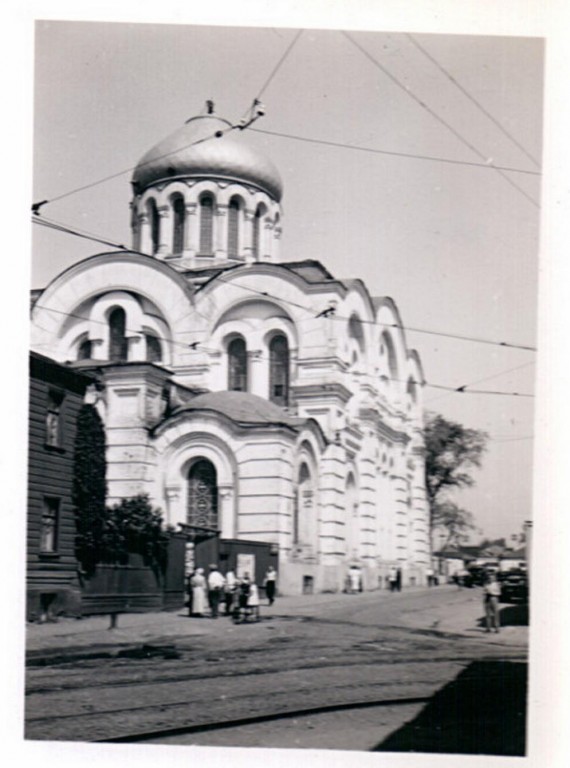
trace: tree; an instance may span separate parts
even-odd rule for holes
[[[153,508],[146,493],[123,499],[117,504],[107,510],[107,519],[104,529],[102,555],[103,562],[123,564],[128,563],[129,554],[138,554],[142,556],[144,564],[152,568],[156,572],[165,570],[167,558],[168,535],[163,528],[163,519],[160,510]]]
[[[473,530],[474,526],[472,513],[460,507],[452,501],[444,501],[437,504],[432,516],[432,531],[435,527],[446,531],[446,537],[439,549],[445,549],[450,546],[457,547],[465,543],[469,531]]]
[[[72,488],[72,497],[76,526],[75,550],[77,559],[88,576],[92,574],[101,557],[104,531],[107,516],[106,509],[106,459],[105,455],[106,445],[104,426],[94,405],[84,404],[78,412],[74,452],[74,464]]]
[[[471,513],[462,509],[449,498],[451,491],[471,487],[475,482],[469,471],[480,467],[488,436],[484,431],[469,429],[458,423],[450,421],[438,414],[428,413],[426,417],[424,428],[425,452],[425,471],[427,496],[430,509],[430,529],[432,533],[435,528],[443,528],[447,531],[448,537],[446,544],[458,544],[463,540],[467,532],[474,527]]]

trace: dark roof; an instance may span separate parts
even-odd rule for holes
[[[173,415],[182,412],[205,410],[210,410],[224,415],[238,423],[261,425],[285,425],[292,428],[300,427],[306,420],[291,416],[286,410],[275,404],[258,396],[243,392],[227,391],[205,393],[197,396],[189,402],[175,411]]]
[[[309,259],[295,262],[281,262],[278,265],[303,277],[307,282],[312,283],[335,280],[334,276],[317,260],[312,260]]]
[[[90,372],[77,371],[68,365],[60,363],[50,358],[30,350],[29,361],[29,367],[30,377],[37,380],[44,381],[57,387],[82,393],[89,384],[96,382],[96,377]]]

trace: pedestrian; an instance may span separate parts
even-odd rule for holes
[[[239,580],[237,590],[237,601],[234,608],[234,621],[239,621],[241,616],[246,617],[248,602],[251,586],[251,581],[247,572]]]
[[[402,572],[400,568],[398,568],[396,572],[396,589],[398,592],[401,591],[402,587]]]
[[[188,615],[190,618],[193,614],[193,590],[192,581],[195,571],[191,571],[188,575],[186,588],[187,592],[187,600],[186,605],[188,609]]]
[[[191,578],[192,596],[192,616],[202,617],[205,611],[206,597],[206,581],[203,568],[198,568]]]
[[[388,578],[389,588],[391,592],[396,591],[397,585],[397,573],[396,568],[392,566],[389,570]]]
[[[263,585],[265,589],[265,593],[269,604],[271,606],[275,600],[276,590],[276,586],[277,572],[273,566],[269,566],[267,570],[264,578]]]
[[[230,615],[232,611],[232,607],[237,587],[237,580],[234,571],[230,569],[225,576],[224,596],[225,610],[225,615]]]
[[[252,582],[250,585],[249,595],[247,601],[247,610],[248,614],[254,616],[258,622],[260,618],[260,606],[259,593],[258,588],[255,582]]]
[[[360,571],[358,566],[352,565],[349,570],[350,588],[350,593],[355,594],[359,592],[360,582]]]
[[[219,611],[219,604],[222,599],[225,581],[216,564],[211,564],[209,567],[208,582],[208,600],[211,612],[211,617],[217,620]]]
[[[426,574],[427,586],[431,588],[434,584],[434,573],[433,568],[429,567],[426,570]]]
[[[500,585],[497,579],[496,574],[492,572],[488,576],[487,581],[483,588],[485,615],[486,630],[487,634],[492,629],[499,634],[500,621],[499,610]]]

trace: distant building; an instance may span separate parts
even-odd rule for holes
[[[59,364],[39,354],[30,354],[28,496],[27,539],[27,613],[30,618],[39,618],[51,611],[73,613],[80,610],[80,592],[74,548],[75,536],[75,521],[72,505],[73,462],[77,415],[84,401],[86,389],[94,381],[91,377]]]
[[[280,258],[282,181],[273,163],[245,144],[239,132],[225,133],[230,123],[210,113],[193,119],[146,154],[133,172],[131,213],[133,250],[101,253],[72,265],[32,298],[33,347],[61,361],[98,371],[105,389],[99,404],[106,428],[110,503],[145,491],[164,512],[166,521],[189,532],[209,532],[224,539],[266,542],[278,549],[279,590],[298,594],[309,582],[317,590],[340,590],[350,564],[361,566],[366,589],[382,584],[391,564],[403,569],[404,583],[422,583],[430,559],[428,507],[425,490],[422,427],[423,372],[418,354],[408,347],[402,321],[392,298],[371,296],[360,279],[337,279],[316,258],[286,262]]]

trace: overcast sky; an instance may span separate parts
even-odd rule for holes
[[[373,149],[378,153],[328,146],[249,131],[239,138],[263,150],[276,164],[284,179],[282,260],[318,259],[338,278],[361,277],[373,296],[392,296],[407,327],[533,347],[536,343],[537,268],[542,114],[543,44],[539,38],[519,38],[367,32],[350,34],[376,64],[339,31],[304,30],[262,95],[268,114],[254,126],[260,130]],[[36,28],[34,152],[34,201],[57,199],[43,207],[42,215],[117,243],[129,244],[130,172],[72,195],[72,190],[133,167],[148,149],[202,109],[206,98],[215,100],[217,114],[237,121],[266,82],[298,30],[274,27],[266,29],[39,21]],[[533,398],[451,393],[426,386],[425,406],[492,436],[475,488],[458,495],[457,502],[473,512],[482,535],[494,538],[520,532],[524,520],[531,518]],[[408,346],[419,350],[428,384],[457,387],[476,382],[476,388],[530,395],[534,392],[534,352],[452,339],[408,330]],[[32,286],[42,288],[67,265],[106,248],[98,244],[34,227]],[[489,114],[484,114],[446,72]],[[518,170],[499,173],[490,164]]]

